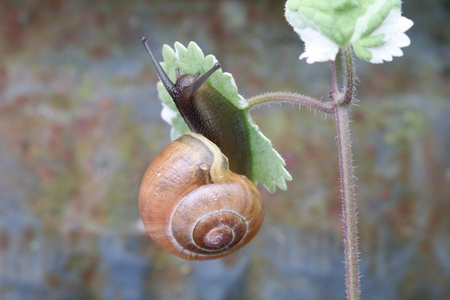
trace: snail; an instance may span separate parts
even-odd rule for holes
[[[247,134],[239,111],[205,82],[221,66],[218,62],[207,72],[201,76],[199,72],[195,74],[182,74],[176,69],[177,80],[174,85],[155,58],[147,43],[146,37],[141,39],[145,45],[160,78],[192,132],[188,132],[168,145],[153,161],[144,174],[139,193],[139,208],[144,225],[151,238],[166,250],[175,255],[188,260],[203,260],[219,258],[229,254],[241,248],[255,236],[261,226],[264,216],[264,211],[261,194],[255,186],[248,178],[251,173],[250,153]]]

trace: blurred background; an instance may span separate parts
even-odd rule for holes
[[[295,91],[327,100],[330,90],[330,68],[328,63],[309,65],[297,59],[304,46],[284,20],[284,1],[267,0],[227,1],[179,0],[125,1],[1,0],[0,8],[0,299],[339,299],[345,299],[344,270],[335,130],[332,117],[287,105],[266,107],[251,112],[255,121],[285,159],[293,179],[286,190],[270,194],[262,188],[267,214],[260,232],[249,245],[227,258],[206,262],[186,262],[165,252],[146,235],[141,224],[138,207],[138,194],[141,178],[149,163],[169,142],[169,126],[161,120],[156,88],[157,76],[140,41],[141,35],[146,35],[156,55],[161,60],[161,45],[196,41],[206,54],[214,54],[226,71],[233,74],[240,92],[246,98],[267,91]],[[362,299],[450,299],[450,3],[444,0],[410,0],[403,3],[404,15],[416,23],[407,33],[412,41],[402,57],[379,66],[357,61],[359,106],[353,109],[354,158],[357,166]]]

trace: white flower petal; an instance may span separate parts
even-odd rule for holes
[[[384,21],[370,36],[384,35],[385,44],[378,47],[366,48],[372,53],[371,63],[382,63],[383,61],[391,61],[393,57],[403,56],[403,53],[400,48],[410,46],[410,39],[404,32],[410,28],[414,23],[410,20],[402,16],[399,8],[391,11]]]
[[[412,20],[408,19],[405,17],[401,17],[399,23],[400,23],[401,31],[404,32],[410,29],[413,25],[414,24]]]
[[[339,46],[329,38],[317,31],[310,28],[306,28],[301,30],[294,30],[299,34],[300,38],[304,41],[305,45],[305,51],[300,55],[300,59],[307,58],[306,62],[310,64],[317,62],[322,62],[330,60],[334,61],[337,54],[339,50]]]

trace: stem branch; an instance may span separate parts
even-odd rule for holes
[[[299,94],[287,92],[274,92],[260,95],[250,98],[247,102],[247,110],[263,104],[278,103],[289,103],[303,105],[308,106],[323,112],[328,113],[334,113],[334,104],[331,102],[323,102],[317,99],[307,96]]]

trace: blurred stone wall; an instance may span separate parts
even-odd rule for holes
[[[330,71],[327,63],[311,65],[297,59],[304,46],[284,20],[283,1],[256,0],[242,1],[72,1],[56,0],[34,1],[0,1],[0,299],[187,299],[345,299],[345,292],[335,131],[332,118],[304,109],[274,106],[253,111],[255,121],[285,159],[294,180],[288,183],[288,190],[270,194],[261,188],[265,200],[266,216],[260,232],[248,246],[227,258],[208,262],[187,262],[172,256],[155,245],[143,231],[138,211],[138,192],[141,178],[149,163],[169,141],[169,126],[162,121],[155,85],[158,79],[139,38],[145,34],[159,59],[163,44],[197,42],[206,54],[213,53],[222,64],[223,70],[234,74],[241,95],[248,97],[264,92],[288,90],[326,98],[330,90]],[[363,299],[448,299],[450,295],[450,89],[449,5],[444,1],[414,1],[404,2],[404,14],[416,23],[408,33],[413,44],[404,50],[404,56],[381,66],[357,61],[359,107],[354,107],[352,128],[357,169],[362,286]]]

